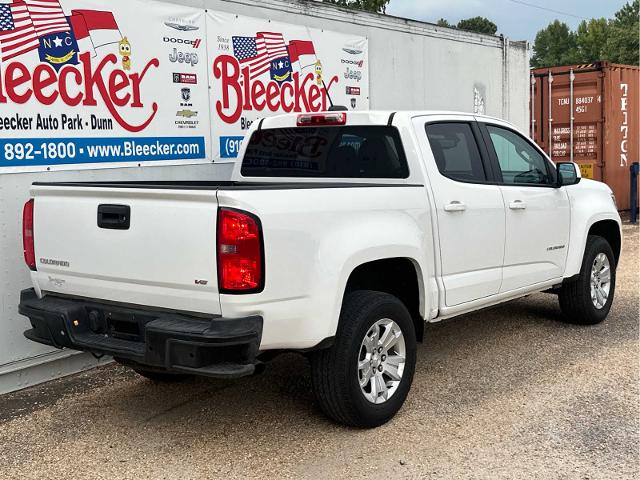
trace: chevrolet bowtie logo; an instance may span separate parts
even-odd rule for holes
[[[187,118],[191,118],[197,116],[197,112],[190,110],[185,109],[185,110],[178,111],[176,114],[177,116]]]

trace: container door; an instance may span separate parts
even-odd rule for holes
[[[547,152],[554,162],[574,161],[580,165],[583,177],[604,182],[610,186],[616,195],[619,209],[624,210],[629,209],[629,168],[633,162],[638,161],[639,149],[637,138],[639,113],[640,72],[637,66],[608,64],[604,61],[595,64],[567,66],[537,69],[532,71],[531,102],[531,130],[536,143]]]
[[[611,187],[617,198],[617,202],[619,210],[626,210],[630,208],[630,168],[633,163],[640,161],[640,143],[638,139],[640,112],[640,71],[638,67],[630,66],[612,65],[604,70],[605,74],[604,103],[605,107],[604,163],[603,180]]]
[[[441,265],[440,274],[444,288],[444,304],[449,307],[497,294],[502,280],[502,268],[505,240],[505,217],[502,197],[498,186],[489,184],[490,176],[486,169],[480,150],[482,146],[476,142],[483,142],[473,118],[463,117],[456,119],[445,117],[439,121],[429,116],[430,121],[425,125],[425,119],[416,119],[415,127],[420,139],[426,140],[423,144],[424,158],[433,197],[433,203],[436,215]]]
[[[506,211],[506,238],[503,277],[500,292],[508,292],[550,280],[562,277],[565,267],[569,236],[570,220],[570,207],[567,193],[564,188],[559,189],[554,187],[556,179],[553,165],[538,148],[523,136],[507,127],[487,124],[482,129],[491,154],[502,178],[500,187]]]
[[[535,142],[545,151],[554,162],[563,162],[574,161],[580,165],[583,178],[587,178],[602,181],[605,160],[602,155],[603,135],[603,75],[598,66],[593,65],[586,68],[574,67],[561,67],[536,70],[534,75],[535,83],[533,90],[532,120]]]

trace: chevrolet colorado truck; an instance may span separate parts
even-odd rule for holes
[[[537,292],[556,293],[566,321],[586,325],[602,322],[611,308],[621,247],[621,223],[611,190],[605,184],[580,178],[580,171],[574,163],[554,164],[542,150],[510,124],[494,118],[446,112],[330,112],[272,117],[253,124],[230,182],[34,183],[23,216],[24,253],[34,287],[21,293],[20,312],[31,320],[25,337],[44,344],[110,356],[156,382],[191,374],[215,377],[251,376],[278,353],[297,351],[309,356],[313,389],[320,408],[334,420],[351,426],[372,427],[386,423],[401,407],[409,392],[416,363],[416,342],[422,341],[426,325]]]

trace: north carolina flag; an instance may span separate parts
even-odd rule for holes
[[[73,14],[68,18],[79,48],[79,53],[86,52],[90,52],[93,57],[97,55],[87,26],[83,15],[77,14]]]
[[[94,49],[108,44],[117,43],[123,38],[118,25],[112,12],[104,11],[74,9],[70,18],[74,33],[79,43],[87,44],[83,40],[90,38]]]
[[[288,47],[289,52],[289,56],[292,63],[299,61],[300,57],[307,55],[311,55],[315,56],[316,54],[313,42],[312,41],[296,40],[291,40]]]

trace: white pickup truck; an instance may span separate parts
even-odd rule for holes
[[[35,183],[24,209],[24,254],[35,288],[23,291],[19,311],[32,322],[26,338],[45,344],[109,355],[157,382],[188,374],[234,377],[251,375],[277,353],[295,351],[309,355],[313,387],[319,406],[328,416],[347,425],[371,427],[385,423],[400,409],[409,392],[416,363],[416,341],[422,341],[425,322],[436,322],[536,292],[556,293],[567,321],[582,324],[596,324],[607,317],[614,297],[616,267],[621,251],[621,223],[611,191],[605,184],[582,179],[575,163],[553,164],[537,146],[506,122],[492,118],[444,112],[333,112],[280,116],[257,122],[250,131],[231,182]]]

